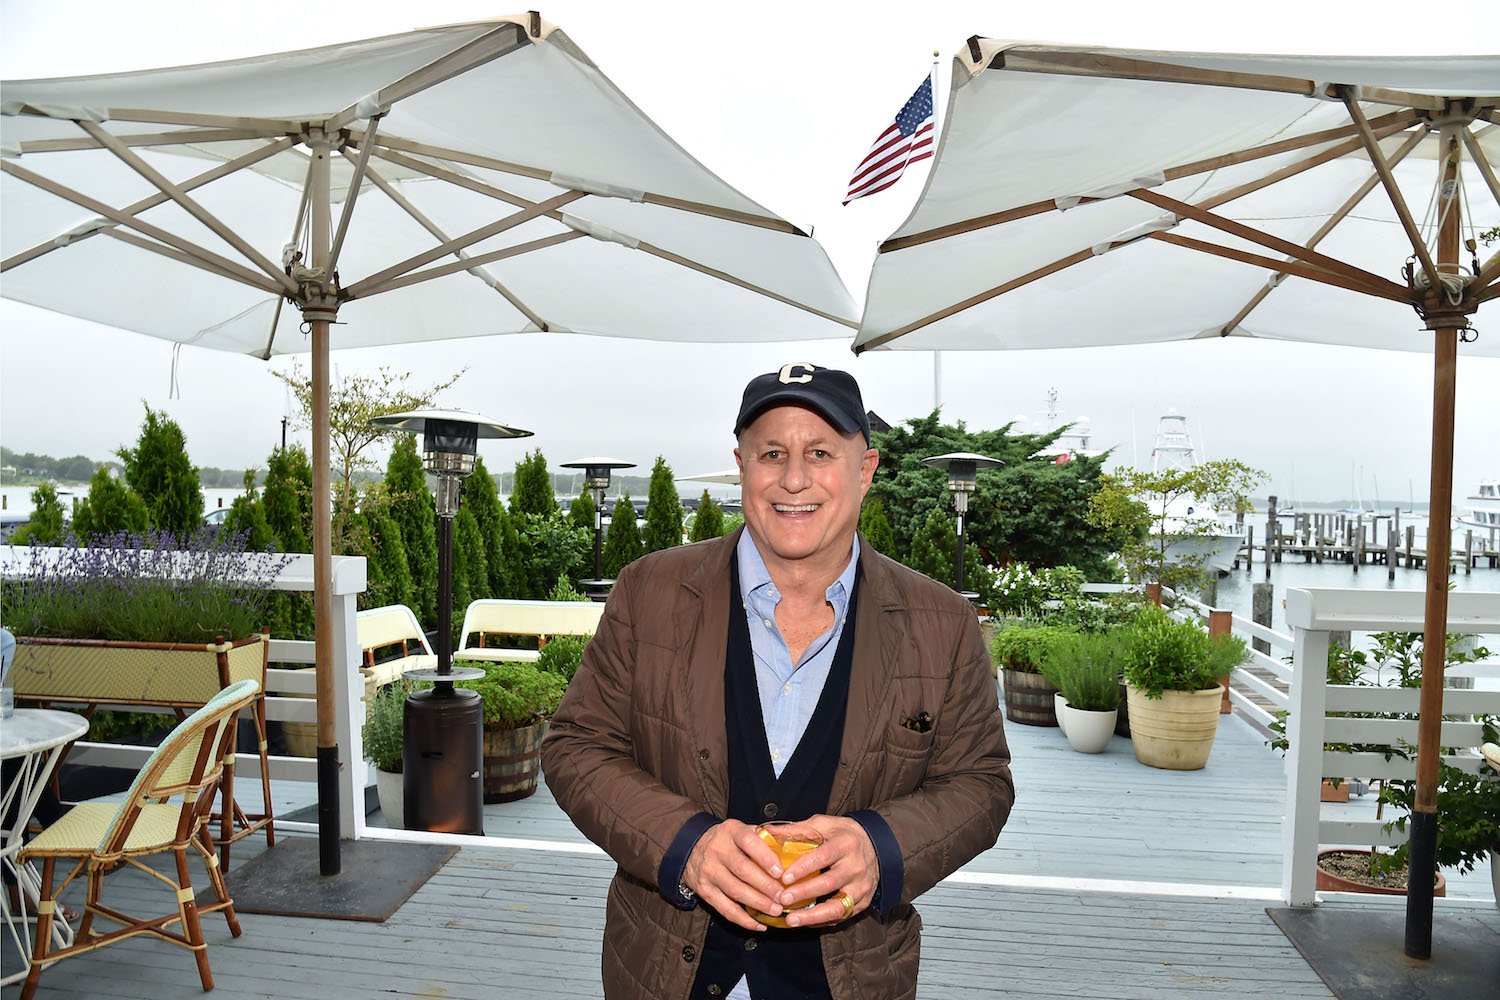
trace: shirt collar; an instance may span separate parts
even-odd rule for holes
[[[749,531],[744,529],[737,544],[736,555],[738,563],[742,601],[748,603],[753,595],[765,594],[773,606],[780,601],[780,593],[775,591],[768,569]],[[853,588],[860,552],[860,541],[857,533],[853,540],[850,561],[838,578],[827,589],[825,595],[841,617]]]

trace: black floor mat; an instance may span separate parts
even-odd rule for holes
[[[452,846],[362,840],[341,842],[341,872],[335,876],[321,876],[317,838],[293,837],[278,840],[277,845],[227,873],[227,882],[235,907],[239,912],[377,922],[385,921],[458,851]]]
[[[1342,910],[1325,907],[1266,909],[1269,915],[1339,1000],[1475,1000],[1500,998],[1500,933],[1473,916],[1434,913],[1431,958],[1417,961],[1404,955],[1405,913],[1401,910]]]

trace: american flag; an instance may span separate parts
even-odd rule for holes
[[[894,121],[881,133],[855,171],[850,181],[844,204],[886,189],[898,181],[910,163],[931,157],[933,152],[934,107],[931,75],[929,75],[896,115]]]

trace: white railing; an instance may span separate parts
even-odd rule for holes
[[[1325,676],[1331,632],[1423,631],[1425,595],[1422,591],[1288,590],[1287,619],[1295,637],[1288,733],[1286,814],[1284,818],[1283,898],[1289,905],[1313,905],[1319,845],[1366,846],[1400,844],[1405,835],[1385,832],[1381,821],[1324,821],[1319,790],[1323,777],[1413,778],[1415,761],[1381,754],[1325,751],[1325,743],[1417,744],[1417,722],[1396,717],[1418,714],[1419,689],[1328,685]],[[1453,593],[1449,595],[1448,632],[1464,635],[1500,634],[1500,593]],[[1444,716],[1500,715],[1500,691],[1444,688]],[[1479,724],[1459,719],[1443,722],[1442,746],[1472,749],[1482,741]],[[1469,750],[1444,756],[1446,762],[1476,773],[1482,762]],[[1375,713],[1382,717],[1363,719],[1333,717],[1348,712]]]
[[[1252,620],[1231,614],[1231,632],[1246,640],[1248,659],[1235,673],[1229,694],[1231,703],[1247,717],[1264,728],[1270,727],[1279,711],[1290,710],[1289,694],[1281,687],[1245,668],[1251,666],[1260,668],[1284,685],[1291,686],[1293,669],[1281,656],[1271,655],[1282,649],[1289,654],[1294,650],[1294,636],[1277,632]],[[1181,618],[1192,617],[1207,625],[1215,609],[1187,595],[1173,594],[1174,614]],[[1253,644],[1258,639],[1270,648],[1271,653],[1260,652]],[[1269,709],[1262,705],[1261,700],[1269,704]]]
[[[360,651],[356,633],[356,600],[366,587],[366,560],[362,557],[334,557],[332,571],[335,739],[337,744],[340,832],[342,839],[359,839],[365,831],[365,787],[371,780],[362,751],[363,683],[359,675]],[[312,722],[316,721],[315,676],[312,670],[280,667],[276,664],[314,664],[314,642],[271,638],[267,684],[267,716],[272,722]],[[154,747],[79,741],[69,753],[68,762],[139,769]],[[305,554],[293,555],[274,580],[273,589],[295,592],[313,591],[313,556]],[[56,550],[4,546],[0,548],[0,575],[8,579],[23,575],[34,560],[56,558]],[[269,758],[272,779],[316,782],[316,759],[277,755]],[[259,785],[259,756],[240,752],[235,762],[242,784]],[[278,828],[314,831],[317,824],[278,821]],[[256,800],[244,792],[237,796],[254,811]],[[130,711],[153,711],[139,706],[121,706]]]

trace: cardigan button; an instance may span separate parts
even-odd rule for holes
[[[768,819],[774,819],[778,814],[779,810],[777,805],[774,803],[767,803],[763,808],[763,815]]]
[[[744,951],[754,951],[758,946],[758,941],[751,937],[744,942]]]
[[[715,997],[722,995],[722,988],[717,984],[709,984],[707,991],[710,996]]]
[[[692,963],[696,957],[696,950],[692,945],[688,945],[683,948],[681,953],[683,961],[687,963]]]

